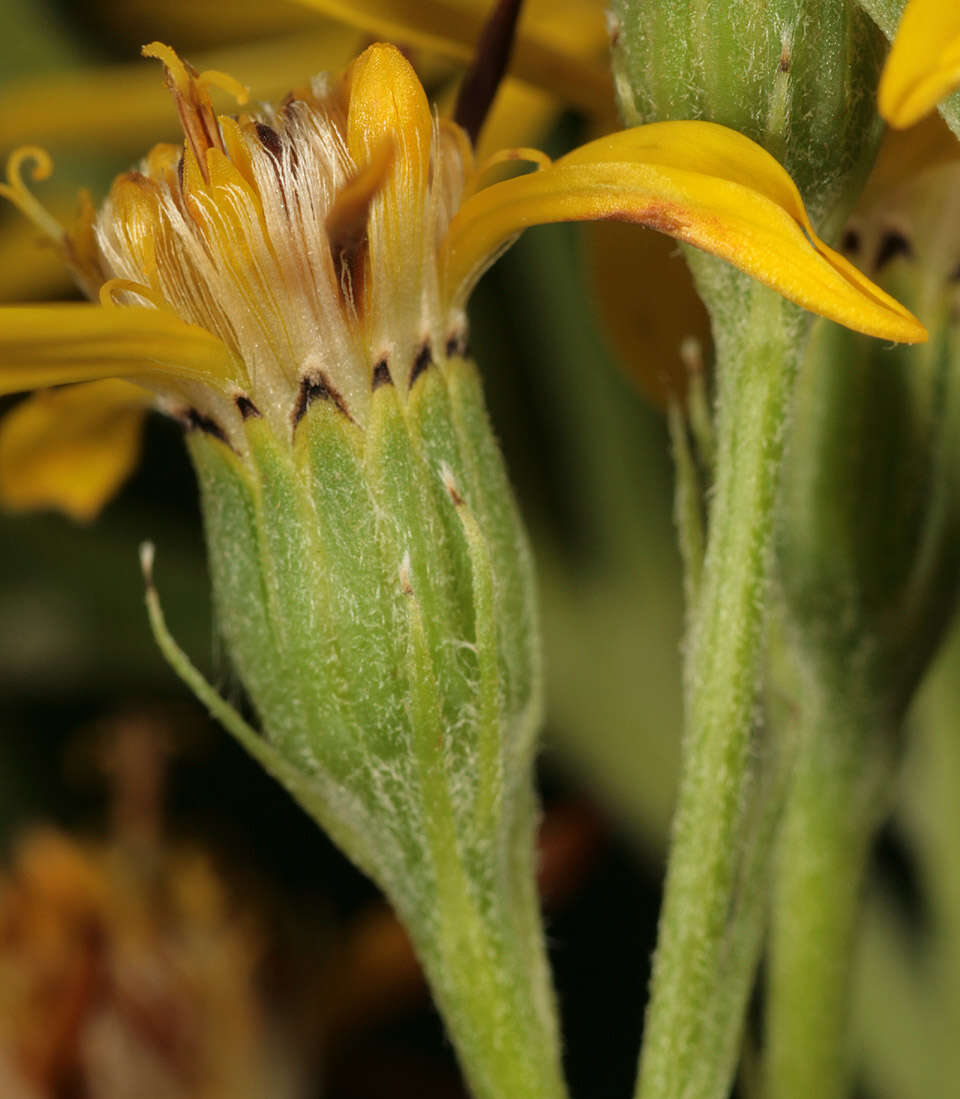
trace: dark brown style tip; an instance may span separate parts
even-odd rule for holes
[[[433,358],[431,346],[429,342],[424,344],[416,355],[410,375],[409,387],[411,390],[417,380],[433,362]]]

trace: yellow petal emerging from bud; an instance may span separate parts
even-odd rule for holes
[[[906,128],[917,122],[960,83],[960,4],[955,0],[909,0],[903,14],[884,70],[879,89],[879,107],[881,115],[895,128]]]
[[[141,422],[151,398],[149,392],[123,381],[110,380],[40,392],[26,399],[0,421],[0,505],[15,511],[56,508],[81,521],[92,520],[134,469],[139,455]]]
[[[371,297],[366,306],[370,345],[388,348],[404,326],[404,319],[417,314],[425,279],[435,280],[431,238],[422,230],[430,176],[434,123],[427,98],[417,76],[402,54],[390,45],[374,45],[353,63],[344,80],[349,98],[346,134],[348,151],[362,174],[365,166],[390,157],[377,192],[372,197],[366,222],[370,269],[378,274],[369,289]]]
[[[866,334],[900,342],[920,342],[927,337],[922,325],[911,314],[815,236],[796,186],[774,158],[742,134],[707,122],[668,122],[639,127],[589,143],[537,172],[496,184],[468,198],[452,221],[446,243],[446,290],[455,304],[463,301],[492,258],[522,230],[532,225],[559,221],[614,220],[641,223],[719,256],[799,305]]]

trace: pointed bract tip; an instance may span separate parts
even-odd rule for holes
[[[155,547],[152,541],[147,540],[141,543],[139,549],[139,555],[141,568],[145,583],[148,590],[153,590],[153,569],[155,554]]]

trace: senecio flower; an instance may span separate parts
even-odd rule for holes
[[[860,331],[905,343],[923,338],[915,319],[815,237],[795,187],[772,157],[744,137],[710,123],[665,123],[639,127],[589,143],[552,164],[532,150],[507,150],[492,159],[529,158],[540,170],[484,188],[467,136],[454,122],[433,117],[415,73],[396,49],[378,44],[367,50],[338,82],[321,77],[275,110],[217,117],[207,89],[219,84],[244,101],[244,88],[221,72],[196,74],[167,47],[155,43],[143,51],[163,61],[186,136],[185,146],[158,145],[135,170],[118,178],[98,215],[86,199],[77,224],[63,230],[39,205],[20,180],[23,163],[33,157],[39,178],[51,169],[41,149],[22,148],[11,158],[4,192],[58,244],[80,285],[101,304],[6,308],[0,314],[0,393],[115,377],[139,386],[112,384],[76,394],[66,390],[18,409],[6,422],[0,444],[0,491],[11,506],[56,505],[81,518],[94,514],[131,468],[136,446],[135,423],[146,400],[243,448],[242,419],[258,413],[289,432],[308,402],[321,391],[360,424],[367,416],[372,385],[389,377],[405,392],[425,364],[465,347],[467,295],[486,267],[525,227],[552,220],[617,219],[642,223],[714,252],[802,305]]]

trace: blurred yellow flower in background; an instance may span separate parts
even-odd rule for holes
[[[888,58],[879,90],[880,113],[895,128],[904,128],[914,125],[960,84],[960,6],[950,0],[909,0],[905,8]]]

